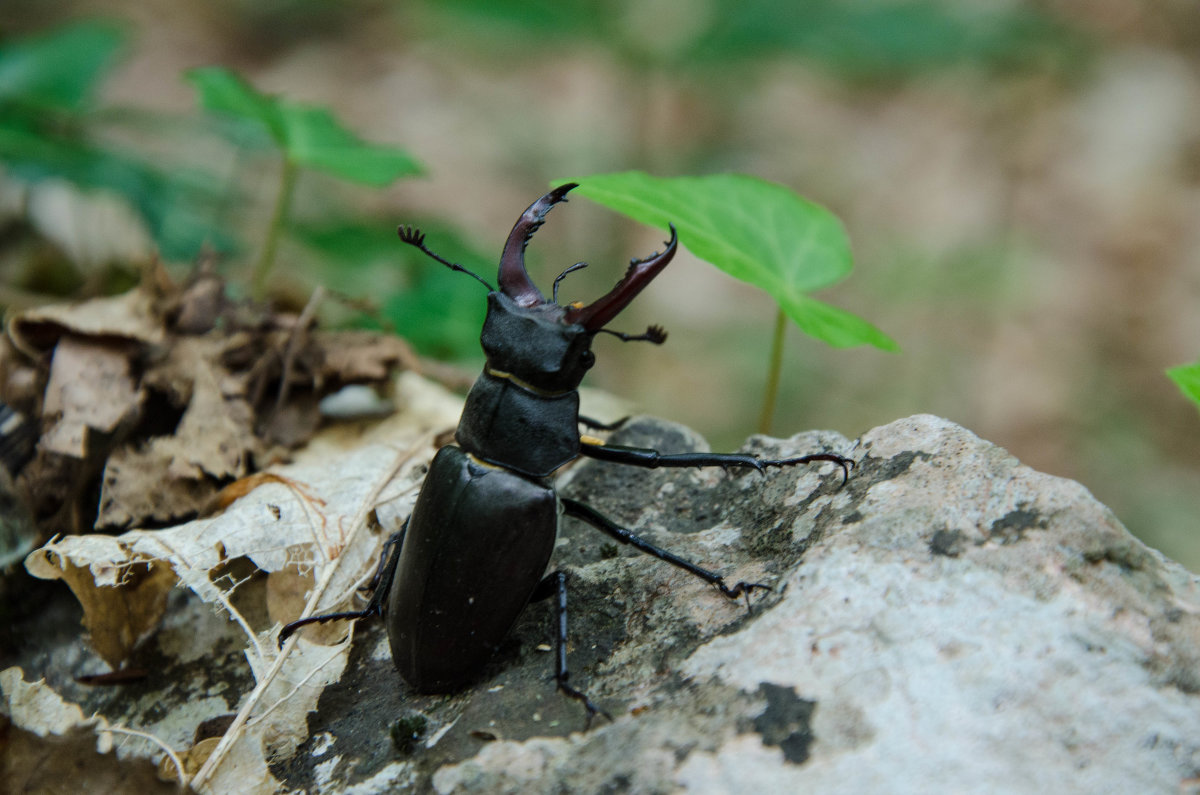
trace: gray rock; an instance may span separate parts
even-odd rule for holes
[[[756,472],[643,469],[584,461],[560,479],[560,488],[663,547],[736,580],[766,583],[749,610],[684,572],[616,544],[588,527],[565,521],[555,561],[570,573],[571,680],[614,716],[585,732],[581,707],[552,691],[548,605],[532,604],[479,686],[453,698],[412,694],[391,670],[381,630],[362,633],[346,679],[328,689],[310,723],[314,738],[293,759],[273,769],[288,785],[316,791],[383,792],[405,783],[440,792],[1177,792],[1197,789],[1200,763],[1200,595],[1195,576],[1138,542],[1081,485],[1030,470],[1003,450],[940,418],[919,415],[870,431],[857,444],[832,433],[805,433],[784,441],[755,436],[745,449],[772,458],[826,450],[851,455],[858,465],[845,486],[833,464]],[[703,448],[703,441],[681,426],[642,418],[625,426],[610,441],[671,451]]]

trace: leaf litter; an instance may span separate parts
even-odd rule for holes
[[[434,438],[455,425],[461,402],[441,388],[408,371],[393,379],[389,372],[416,360],[399,339],[364,334],[319,332],[308,323],[228,301],[208,272],[177,288],[158,270],[127,296],[80,305],[79,311],[51,307],[10,318],[8,338],[0,356],[0,397],[41,421],[43,431],[33,458],[17,478],[38,528],[55,536],[26,558],[26,569],[39,578],[64,580],[81,603],[91,648],[116,671],[158,627],[177,587],[186,589],[237,628],[254,686],[239,697],[225,733],[181,747],[158,738],[118,744],[122,762],[159,761],[159,775],[207,792],[272,792],[279,786],[269,770],[270,761],[289,756],[307,734],[306,718],[324,687],[341,677],[349,650],[346,627],[313,628],[276,647],[279,624],[305,615],[350,607],[373,571],[384,539],[407,516],[434,448]],[[145,735],[141,727],[120,725],[63,700],[44,680],[28,681],[20,667],[0,672],[0,710],[21,736],[59,743],[84,735],[94,737],[101,755],[112,748],[111,735]],[[350,383],[390,384],[398,412],[380,421],[334,424],[315,433],[318,399]],[[261,609],[246,610],[243,584],[265,576]],[[220,574],[240,559],[253,565],[254,574],[232,579]],[[69,712],[71,719],[47,723],[49,713]],[[125,765],[117,775],[136,775]]]

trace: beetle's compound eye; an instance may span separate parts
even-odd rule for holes
[[[580,366],[584,369],[590,369],[595,363],[595,354],[590,350],[585,350],[580,357]]]

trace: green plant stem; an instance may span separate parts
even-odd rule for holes
[[[291,159],[285,157],[281,171],[280,185],[267,234],[259,259],[253,271],[252,284],[252,295],[257,301],[264,297],[267,278],[273,266],[278,242],[290,205],[296,177],[297,167]]]
[[[769,433],[773,419],[779,388],[782,365],[784,340],[786,328],[786,315],[780,307],[777,311],[769,362],[767,381],[759,423],[758,432],[764,434]]]

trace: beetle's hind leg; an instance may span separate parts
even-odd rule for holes
[[[297,630],[307,625],[338,620],[358,620],[382,615],[384,603],[395,575],[399,554],[408,525],[407,519],[401,529],[390,536],[384,545],[377,568],[370,582],[366,587],[372,591],[372,596],[362,611],[349,611],[305,617],[286,624],[280,631],[278,638],[278,647],[282,648],[287,639]]]
[[[600,715],[611,721],[612,717],[609,713],[595,705],[586,694],[570,685],[567,661],[567,596],[565,572],[557,571],[546,576],[535,589],[530,601],[538,601],[555,596],[554,631],[556,657],[555,668],[555,677],[557,688],[566,696],[582,703],[587,712],[585,730],[589,728],[596,715]]]
[[[715,572],[701,567],[668,551],[653,545],[620,526],[585,504],[569,498],[559,497],[566,515],[575,517],[607,534],[622,544],[628,544],[642,551],[679,568],[717,587],[724,596],[735,600],[745,594],[749,606],[749,595],[754,589],[770,590],[770,586],[760,583],[751,583],[740,581],[732,586],[727,585],[724,578]]]

